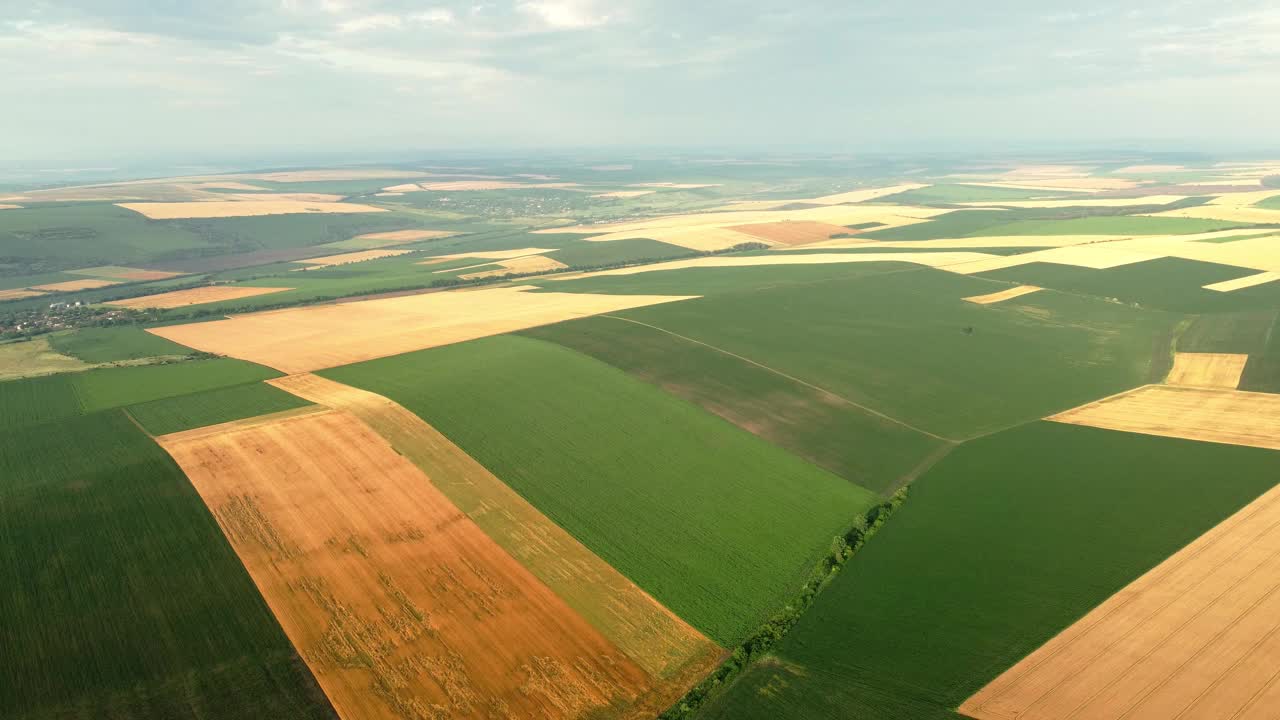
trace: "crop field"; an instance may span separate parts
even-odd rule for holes
[[[755,666],[699,717],[730,720],[821,717],[878,720],[947,718],[969,696],[1093,608],[1274,485],[1280,454],[1263,450],[1105,431],[1051,423],[1034,423],[962,445],[917,482],[907,503],[836,579],[776,651],[776,661]]]
[[[152,333],[201,350],[246,359],[273,367],[287,373],[305,372],[502,333],[571,318],[651,304],[687,300],[684,296],[605,295],[529,292],[527,287],[517,286],[461,292],[431,293],[238,316],[226,320],[155,328]]]
[[[1280,450],[1280,395],[1200,387],[1147,386],[1060,413],[1049,418],[1054,421],[1130,432],[1275,449]]]
[[[29,720],[94,717],[142,720],[152,718],[298,718],[335,720],[336,716],[189,482],[169,457],[118,410],[0,432],[0,505],[5,511],[0,527],[0,606],[4,619],[4,672],[0,674],[0,716]]]
[[[882,240],[926,240],[961,237],[1036,235],[1146,235],[1191,234],[1242,227],[1243,223],[1210,219],[1103,214],[1104,208],[1089,208],[1093,216],[1083,216],[1075,209],[1031,209],[1000,210],[973,209],[955,211],[934,218],[927,222],[865,233],[866,238]],[[1110,210],[1128,212],[1135,208],[1115,208]]]
[[[0,344],[0,382],[11,380],[89,369],[91,366],[74,357],[60,353],[50,346],[49,338],[38,337],[27,340]]]
[[[113,306],[135,309],[144,309],[148,308],[167,309],[222,302],[293,290],[293,287],[267,287],[249,286],[212,285],[143,296],[109,302]]]
[[[831,543],[870,504],[871,494],[604,363],[548,342],[507,335],[325,371],[320,375],[389,397],[424,419],[527,499],[536,508],[674,612],[723,647],[740,640],[789,595]]]
[[[579,242],[545,254],[568,266],[595,266],[616,263],[675,258],[687,255],[690,251],[686,248],[646,239],[633,239],[602,243]]]
[[[1001,287],[981,280],[928,269],[844,278],[726,293],[660,307],[610,313],[695,340],[763,365],[906,424],[945,438],[961,439],[1027,421],[1162,377],[1168,368],[1156,368],[1152,360],[1168,353],[1175,317],[1067,294],[1041,292],[1010,302],[982,306],[960,300]],[[572,281],[554,285],[570,288]]]
[[[910,478],[921,464],[945,447],[944,442],[878,416],[836,396],[738,357],[654,328],[614,317],[597,317],[571,321],[523,331],[524,335],[554,342],[596,358],[693,403],[833,473],[872,491],[882,492]]]
[[[984,720],[1002,720],[1019,717],[1056,718],[1078,717],[1213,720],[1221,717],[1262,719],[1272,715],[1280,700],[1275,668],[1280,666],[1280,545],[1280,489],[1278,485],[1129,585],[967,700],[961,707],[963,714]]]
[[[170,435],[159,439],[187,473],[341,716],[413,720],[434,706],[451,716],[498,716],[512,718],[574,718],[633,703],[648,689],[648,677],[440,494],[422,472],[354,416],[333,411]]]
[[[490,537],[668,691],[681,692],[721,654],[720,650],[567,533],[438,431],[405,408],[380,395],[310,374],[277,378],[270,383],[310,401],[356,416],[429,477],[431,483]]]
[[[88,363],[105,363],[168,356],[183,356],[191,353],[190,349],[159,337],[135,326],[95,327],[84,328],[68,333],[50,335],[49,344],[57,351]]]
[[[7,431],[11,428],[39,423],[81,414],[81,407],[73,376],[64,374],[0,382],[0,429]]]
[[[163,435],[242,419],[292,410],[310,405],[308,401],[261,382],[255,382],[154,400],[127,406],[126,411],[151,435]]]
[[[1210,387],[1236,389],[1248,360],[1248,355],[1235,353],[1209,353],[1177,352],[1174,357],[1173,366],[1165,382],[1171,385]]]
[[[0,216],[0,256],[24,266],[46,269],[69,269],[94,265],[126,264],[163,258],[199,249],[207,245],[199,235],[182,228],[149,222],[141,216],[124,209],[104,204],[75,204],[36,207],[4,212]]]
[[[95,369],[72,376],[84,412],[91,412],[211,389],[259,381],[278,376],[277,372],[265,367],[229,358],[218,358],[157,365]]]

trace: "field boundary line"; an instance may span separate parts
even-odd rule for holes
[[[619,316],[605,313],[598,316],[632,323],[653,329],[704,347],[745,362],[830,396],[870,414],[916,432],[953,445],[962,441],[941,436],[920,428],[851,400],[838,394],[758,362],[707,343],[646,323]]]

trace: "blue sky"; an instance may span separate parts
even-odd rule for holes
[[[638,146],[872,149],[984,149],[1043,144],[1102,146],[1135,141],[1154,149],[1275,148],[1280,101],[1280,7],[1272,0],[1038,2],[1034,0],[919,0],[908,2],[713,0],[518,0],[426,3],[391,0],[85,0],[58,2],[0,0],[0,133],[10,162],[84,163],[147,154],[167,156],[304,152],[333,148],[356,152],[402,149]]]

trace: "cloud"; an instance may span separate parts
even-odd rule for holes
[[[609,16],[603,13],[589,0],[526,0],[517,4],[518,11],[535,19],[548,28],[562,30],[590,28],[606,24],[609,20]]]

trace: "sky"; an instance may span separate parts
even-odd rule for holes
[[[140,157],[195,158],[336,151],[359,153],[425,149],[708,147],[855,151],[1137,144],[1152,149],[1276,148],[1280,98],[1280,5],[1273,0],[1086,0],[1078,3],[1025,0],[609,0],[526,0],[411,2],[400,0],[0,0],[0,165],[82,164]]]

